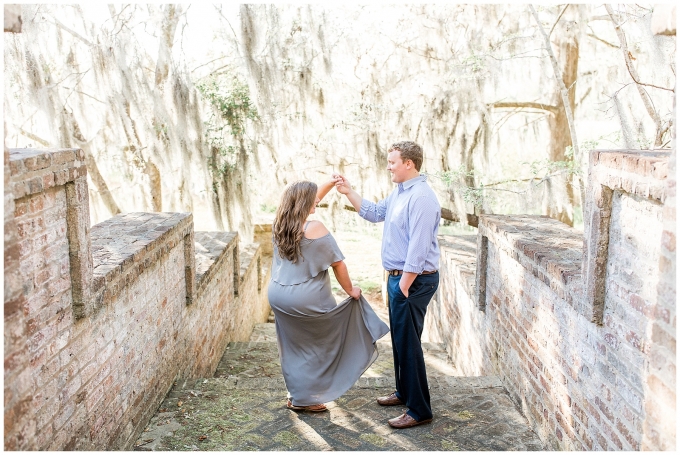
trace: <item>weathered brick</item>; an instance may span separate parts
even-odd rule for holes
[[[15,208],[14,215],[17,219],[25,215],[29,212],[31,200],[27,198],[23,199],[15,202]]]
[[[662,321],[667,324],[670,324],[670,310],[667,308],[660,306],[662,305],[657,304],[654,308],[654,317]]]
[[[676,238],[675,233],[667,230],[662,231],[662,247],[666,249],[667,251],[672,252],[676,252]]]
[[[626,426],[621,420],[617,420],[616,424],[616,428],[623,439],[628,446],[627,450],[639,450],[639,441],[634,437],[634,433],[626,427]]]
[[[26,168],[23,160],[12,160],[8,163],[10,164],[11,175],[14,177],[20,176],[20,175],[25,173],[26,172]]]
[[[609,421],[614,421],[614,414],[604,401],[599,398],[601,397],[595,397],[594,402],[596,406]],[[604,420],[603,423],[601,424],[604,424]],[[598,423],[600,423],[599,420]]]
[[[626,340],[635,348],[642,352],[645,352],[645,347],[644,343],[640,334],[633,331],[628,331],[625,336]]]
[[[77,154],[80,150],[65,150],[61,151],[57,151],[52,154],[52,164],[62,164],[72,162],[76,160]]]
[[[57,186],[62,186],[66,184],[67,182],[71,181],[68,169],[64,169],[62,170],[58,170],[53,173],[54,183]]]
[[[603,432],[606,436],[608,445],[613,448],[613,450],[623,450],[623,445],[619,437],[613,429],[608,422],[602,422],[602,428]]]
[[[657,401],[661,403],[665,403],[670,409],[675,409],[676,397],[676,392],[670,388],[657,376],[657,375],[653,374],[648,377],[647,382],[648,387],[651,392],[657,395]]]
[[[675,335],[668,333],[662,326],[655,322],[652,327],[652,332],[651,341],[656,344],[664,347],[669,350],[675,355],[676,351],[676,340]]]
[[[642,298],[636,294],[632,294],[629,301],[632,308],[645,315],[649,317],[652,313],[653,309],[653,305],[649,302]]]

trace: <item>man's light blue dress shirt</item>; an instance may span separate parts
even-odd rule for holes
[[[439,250],[437,237],[441,208],[434,192],[426,182],[427,178],[424,174],[398,184],[398,185],[388,197],[376,203],[363,199],[359,213],[361,217],[373,223],[384,221],[382,248],[382,263],[386,270],[400,270],[419,274],[424,271],[434,271],[439,269]]]

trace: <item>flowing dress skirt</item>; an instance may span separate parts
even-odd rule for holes
[[[328,269],[305,281],[297,284],[284,285],[271,280],[268,290],[269,303],[275,315],[277,339],[282,370],[287,389],[294,405],[305,406],[333,401],[350,389],[363,373],[377,358],[376,341],[389,332],[388,326],[380,320],[363,296],[356,300],[350,297],[337,304],[332,294]]]

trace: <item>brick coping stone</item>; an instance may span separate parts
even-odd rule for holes
[[[193,226],[192,213],[162,213],[134,212],[117,215],[103,222],[93,226],[90,231],[92,249],[93,269],[93,292],[98,292],[104,287],[110,285],[133,270],[134,276],[138,276],[145,268],[149,267],[191,233]]]
[[[581,278],[581,263],[583,255],[583,236],[581,232],[563,223],[545,216],[515,215],[481,215],[480,219],[484,223],[485,231],[495,234],[496,238],[501,240],[515,252],[520,253],[535,264],[534,273],[543,272],[544,277],[539,277],[548,285],[555,281],[562,285],[567,285]]]
[[[668,160],[670,156],[670,150],[593,150],[591,153],[591,166],[597,164],[612,168],[619,169],[642,176],[651,177],[661,180],[666,179],[668,172]]]
[[[203,292],[205,285],[211,281],[216,271],[221,270],[220,265],[226,258],[229,251],[233,251],[237,246],[238,236],[236,232],[214,231],[209,232],[195,232],[194,241],[195,245],[196,271],[196,279],[197,296]]]

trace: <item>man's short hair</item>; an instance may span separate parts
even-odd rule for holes
[[[422,149],[419,145],[414,142],[410,141],[403,141],[392,144],[388,152],[395,150],[399,151],[403,162],[408,159],[412,161],[417,171],[419,172],[422,165],[423,159],[423,154]]]

